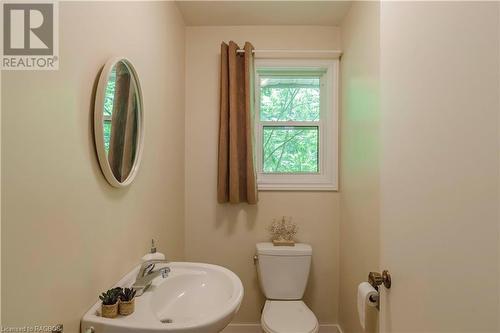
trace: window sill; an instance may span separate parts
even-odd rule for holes
[[[302,191],[310,191],[333,192],[338,192],[337,186],[329,184],[327,185],[316,184],[312,185],[290,184],[258,184],[258,191],[295,191],[293,192]]]

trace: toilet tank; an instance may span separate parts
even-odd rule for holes
[[[296,243],[295,246],[274,246],[271,242],[256,243],[257,259],[257,266],[260,284],[263,292],[267,299],[282,300],[298,300],[302,299],[307,283],[310,267],[312,253],[312,249],[310,245],[302,243]]]

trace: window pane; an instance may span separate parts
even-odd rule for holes
[[[320,115],[320,77],[296,77],[290,76],[288,77],[261,77],[260,82],[260,119],[263,121],[319,121]]]
[[[319,127],[307,127],[303,126],[291,127],[264,126],[263,131],[263,171],[266,173],[317,173],[319,169],[318,165],[319,131]]]

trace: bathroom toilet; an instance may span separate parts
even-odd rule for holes
[[[267,299],[261,317],[261,325],[264,332],[269,333],[317,333],[319,329],[318,319],[302,300],[309,274],[312,252],[311,245],[299,243],[292,247],[284,246],[274,246],[271,242],[256,243],[257,257],[257,266],[260,284],[263,292]]]

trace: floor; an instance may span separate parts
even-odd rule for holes
[[[220,333],[262,333],[262,331],[259,324],[231,324],[225,329]],[[334,324],[329,324],[327,325],[320,325],[319,333],[342,333],[342,331],[338,325]]]

